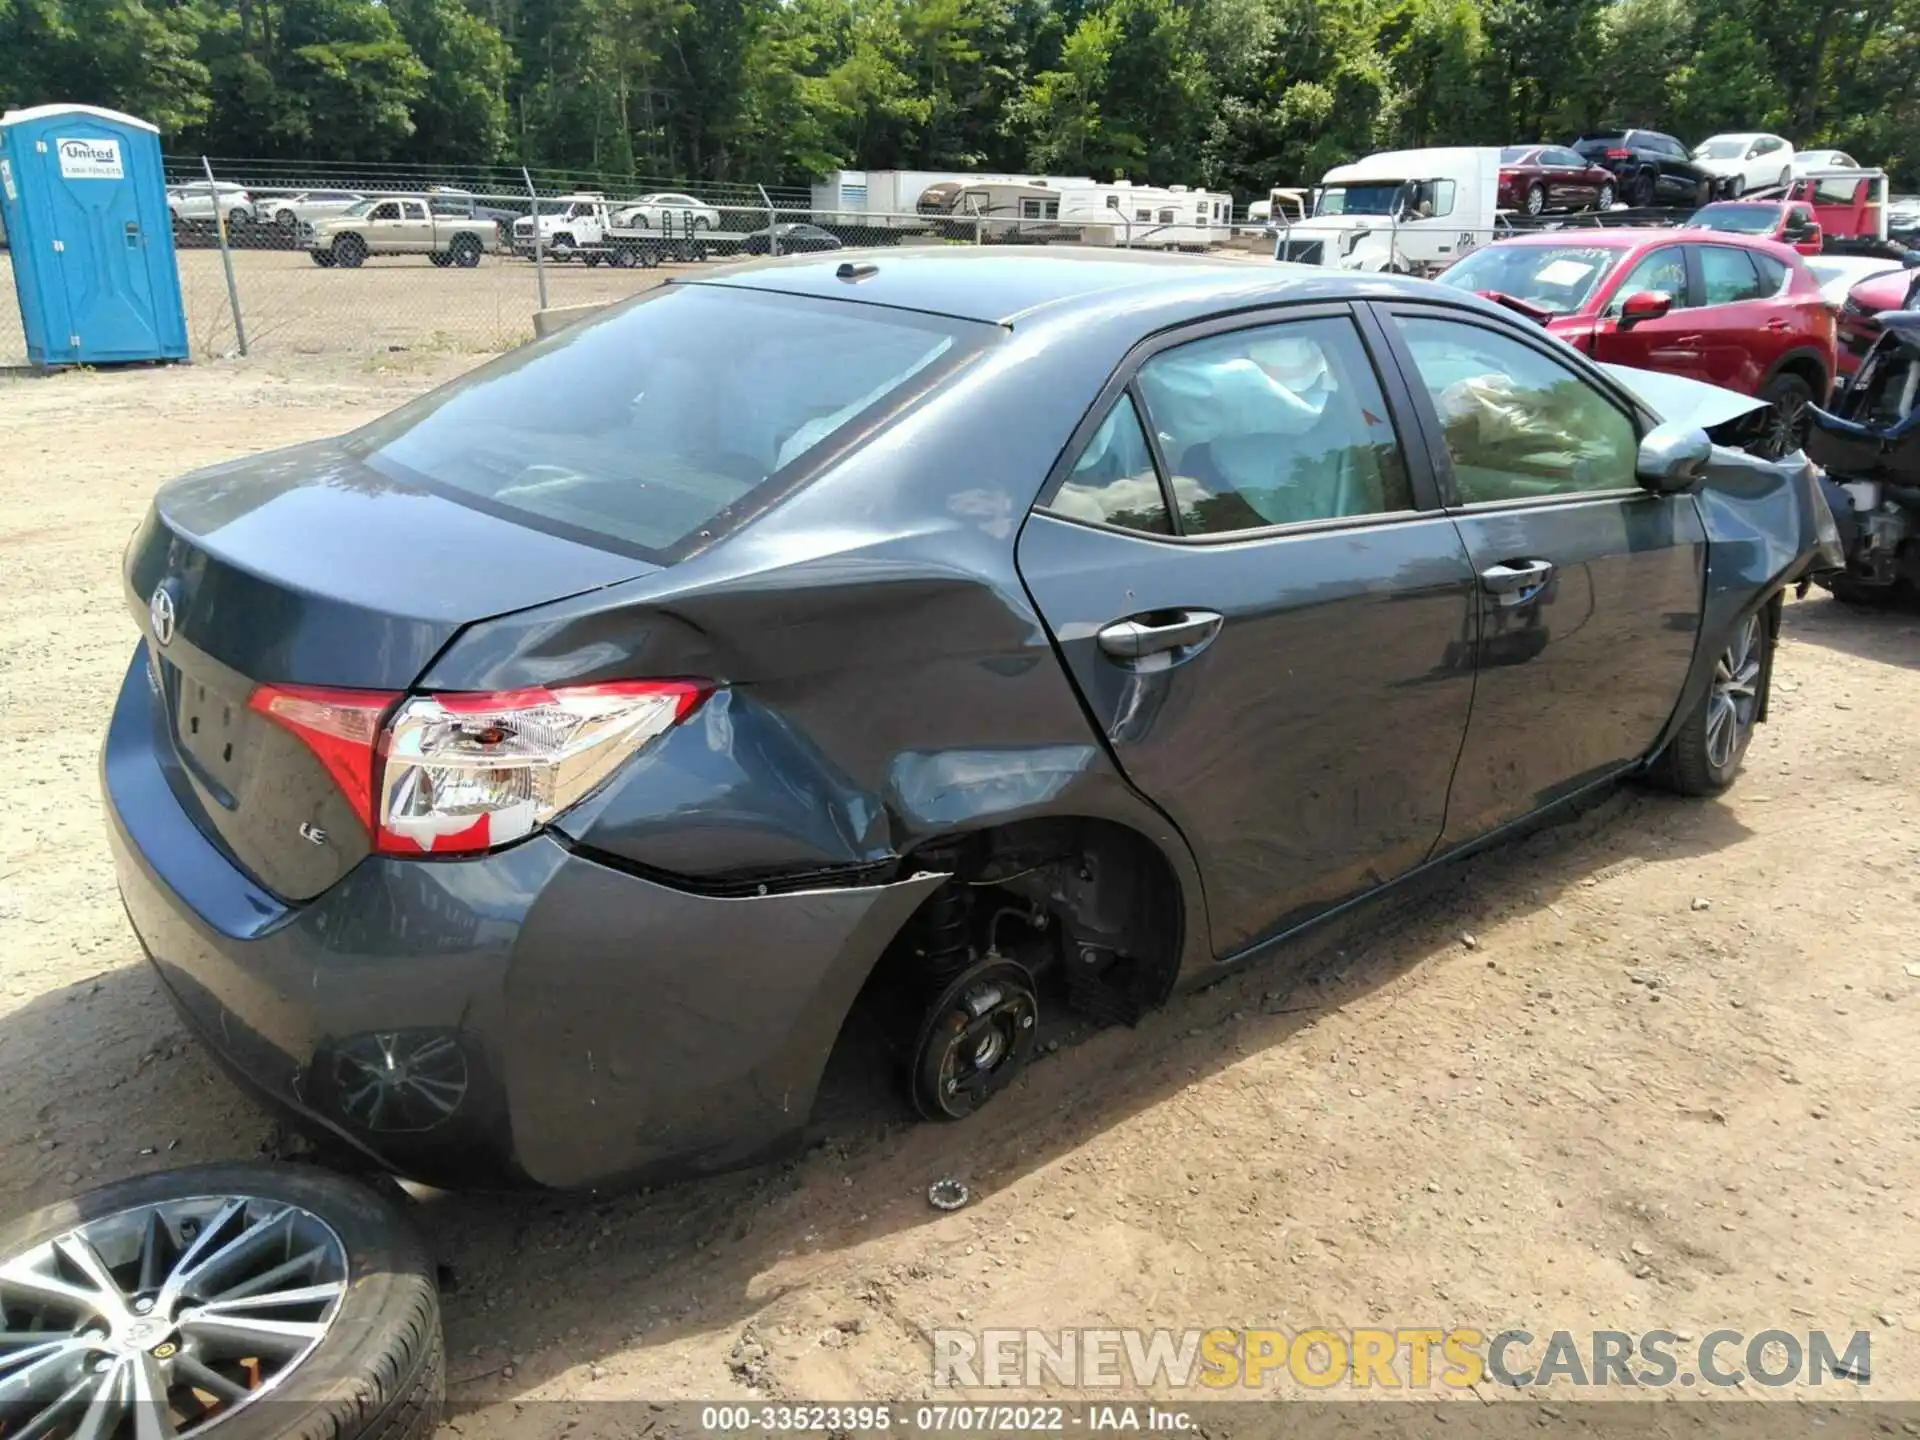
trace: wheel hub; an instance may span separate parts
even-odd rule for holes
[[[1037,1002],[1030,974],[1019,964],[994,955],[962,971],[943,990],[926,1012],[912,1062],[911,1094],[917,1109],[928,1118],[960,1119],[974,1112],[1013,1080],[1032,1053],[1037,1036]]]

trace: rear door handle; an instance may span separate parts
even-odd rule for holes
[[[1534,597],[1549,582],[1554,570],[1552,562],[1540,559],[1528,559],[1495,564],[1479,573],[1483,590],[1497,598],[1502,605],[1519,605]]]
[[[1776,317],[1767,321],[1763,328],[1770,332],[1783,332],[1791,328],[1791,323],[1784,319]]]
[[[1203,610],[1187,609],[1160,611],[1111,623],[1098,632],[1097,640],[1103,653],[1115,659],[1134,660],[1157,654],[1203,646],[1217,634],[1224,621],[1219,613]]]

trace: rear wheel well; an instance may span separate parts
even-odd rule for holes
[[[1815,403],[1825,404],[1829,396],[1827,370],[1819,359],[1811,354],[1800,352],[1788,356],[1779,363],[1768,378],[1768,383],[1784,375],[1794,375],[1805,381],[1813,392]]]
[[[1124,824],[1096,818],[1062,817],[1011,823],[932,841],[907,853],[903,868],[948,870],[953,878],[910,919],[886,960],[895,964],[941,967],[943,957],[925,955],[916,943],[927,912],[943,904],[952,908],[957,887],[968,914],[970,948],[977,955],[994,948],[1010,952],[1043,941],[1049,953],[1040,963],[1042,970],[1057,960],[1072,974],[1075,1008],[1109,1004],[1110,1010],[1093,1018],[1131,1020],[1166,999],[1177,973],[1183,937],[1183,897],[1175,871],[1155,844]],[[1095,978],[1107,997],[1088,990]]]

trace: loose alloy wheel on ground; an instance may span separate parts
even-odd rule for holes
[[[444,1386],[437,1298],[424,1256],[397,1215],[359,1185],[311,1167],[234,1165],[156,1174],[106,1187],[0,1227],[0,1435],[48,1440],[165,1440],[199,1434],[218,1422],[222,1437],[293,1436],[338,1440],[365,1433],[401,1440],[431,1433]]]

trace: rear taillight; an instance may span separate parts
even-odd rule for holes
[[[689,682],[619,682],[549,690],[541,688],[495,694],[440,694],[407,699],[394,714],[385,731],[375,849],[395,854],[458,853],[485,850],[534,833],[597,788],[620,763],[692,712],[709,688]]]
[[[321,760],[368,827],[376,851],[399,855],[476,853],[534,834],[598,787],[621,763],[690,714],[712,688],[694,681],[641,681],[492,693],[445,693],[408,698],[375,692],[263,686],[251,700],[252,707],[300,737]]]
[[[296,686],[263,685],[249,697],[249,707],[295,735],[318,757],[369,831],[377,770],[376,761],[381,719],[402,696],[388,692]]]
[[[1630,149],[1618,148],[1610,148],[1605,153],[1605,158],[1613,160],[1633,159],[1633,153]]]

